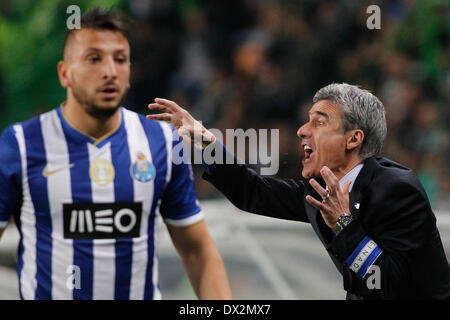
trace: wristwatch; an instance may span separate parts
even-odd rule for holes
[[[332,229],[333,231],[336,235],[338,234],[346,227],[352,222],[353,218],[354,217],[350,214],[344,213],[339,218],[336,224]]]

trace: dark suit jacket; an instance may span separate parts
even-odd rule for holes
[[[242,164],[221,164],[205,165],[203,178],[209,181],[227,197],[234,205],[242,210],[265,216],[310,223],[339,271],[343,276],[343,285],[349,299],[450,299],[450,270],[436,224],[436,218],[432,211],[426,194],[422,186],[411,170],[385,158],[372,157],[365,160],[363,167],[354,183],[350,196],[349,206],[354,219],[349,226],[336,236],[325,223],[320,213],[304,199],[308,194],[320,200],[319,196],[306,180],[279,179],[271,177],[258,175],[255,171]],[[358,274],[350,268],[354,257],[361,253],[365,238],[374,241],[380,253],[373,264],[379,267],[378,272],[375,267],[365,274]],[[224,148],[224,159],[232,157],[220,143],[220,141],[207,148]],[[318,179],[319,183],[324,184],[323,180]]]

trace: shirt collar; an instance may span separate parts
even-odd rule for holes
[[[359,173],[363,167],[364,165],[364,163],[360,163],[357,165],[352,169],[343,177],[339,180],[340,187],[342,188],[343,185],[348,181],[352,181],[349,188],[349,192],[351,192],[353,185]]]

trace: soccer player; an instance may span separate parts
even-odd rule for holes
[[[13,125],[6,129],[0,139],[0,236],[12,216],[20,232],[17,267],[21,299],[160,299],[161,295],[158,284],[158,263],[155,244],[156,218],[162,215],[174,245],[181,257],[196,295],[201,299],[229,299],[231,295],[227,276],[222,259],[208,232],[196,198],[190,165],[173,161],[178,144],[182,141],[169,124],[148,119],[120,106],[129,85],[130,73],[130,49],[127,37],[128,25],[126,19],[110,11],[93,9],[81,18],[81,29],[68,31],[64,43],[63,60],[57,66],[60,83],[67,89],[67,101],[57,108],[25,122]]]

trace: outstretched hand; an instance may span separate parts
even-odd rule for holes
[[[209,131],[198,121],[194,119],[190,113],[174,102],[166,99],[159,98],[155,98],[155,103],[149,104],[148,109],[160,111],[163,113],[147,115],[146,118],[156,120],[165,121],[173,125],[177,131],[179,135],[191,142],[193,140],[195,145],[198,147],[203,148],[207,145],[215,141],[214,135]]]

